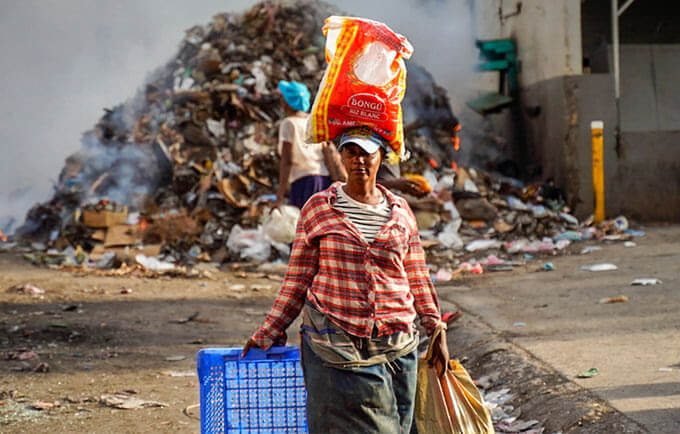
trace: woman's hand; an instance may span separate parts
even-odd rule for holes
[[[260,348],[258,344],[251,338],[246,342],[246,343],[243,348],[243,350],[241,356],[242,358],[246,356],[248,352],[251,348]]]
[[[434,366],[437,370],[439,376],[442,377],[445,373],[448,366],[449,358],[449,353],[447,344],[446,339],[446,334],[443,328],[432,343],[433,347],[432,359],[431,357],[430,362],[430,366]]]

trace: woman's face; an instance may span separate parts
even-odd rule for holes
[[[369,154],[358,145],[350,143],[342,147],[341,153],[341,160],[348,174],[348,183],[362,183],[375,182],[380,165],[382,161],[382,152],[379,150],[372,154]]]

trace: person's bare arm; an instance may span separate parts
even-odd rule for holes
[[[279,177],[279,186],[277,192],[276,202],[274,207],[277,208],[281,206],[287,191],[288,190],[289,178],[292,167],[292,143],[285,141],[282,144]]]

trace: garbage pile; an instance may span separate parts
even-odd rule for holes
[[[217,14],[209,24],[188,29],[175,57],[153,74],[136,96],[106,112],[92,129],[83,134],[81,150],[67,158],[50,201],[33,206],[11,242],[0,241],[0,249],[19,244],[31,261],[56,267],[122,274],[130,272],[192,274],[193,264],[272,260],[286,257],[289,245],[272,240],[265,232],[262,224],[275,197],[279,158],[276,151],[279,122],[284,116],[275,87],[280,80],[296,80],[316,91],[325,68],[324,40],[320,29],[325,18],[337,12],[321,2],[302,2],[291,4],[259,3],[242,14]],[[570,216],[558,189],[547,185],[523,187],[519,181],[496,177],[481,171],[455,167],[458,122],[450,108],[446,93],[425,69],[409,61],[406,96],[403,102],[405,143],[412,157],[401,162],[402,172],[423,174],[435,191],[425,198],[409,198],[419,220],[431,263],[440,280],[463,269],[510,266],[518,254],[561,251],[576,238],[589,239],[623,231],[620,226],[598,230]],[[474,259],[479,252],[496,254]]]
[[[25,223],[16,231],[16,240],[30,247],[32,260],[57,265],[117,266],[140,254],[152,257],[162,255],[166,262],[188,264],[200,261],[223,262],[247,259],[264,260],[287,254],[287,246],[270,241],[258,227],[274,196],[278,175],[278,157],[275,151],[278,138],[278,123],[284,116],[275,88],[280,79],[304,82],[312,91],[318,87],[325,65],[321,27],[325,18],[334,13],[329,6],[317,1],[283,5],[262,1],[242,14],[217,14],[209,24],[188,29],[175,57],[152,75],[143,88],[132,99],[105,112],[93,129],[84,133],[81,150],[67,158],[50,201],[36,205],[28,212]],[[420,105],[442,98],[423,93],[410,97]],[[431,93],[438,88],[426,72],[421,87]],[[420,127],[419,134],[431,136],[438,126],[431,122]]]
[[[582,241],[603,242],[622,242],[634,244],[630,240],[645,234],[641,231],[632,229],[624,216],[594,224],[592,216],[582,221],[571,215],[562,192],[550,182],[525,185],[518,180],[492,175],[476,169],[458,168],[454,170],[444,170],[438,173],[430,169],[425,169],[424,176],[433,186],[433,197],[410,200],[417,218],[423,243],[428,250],[428,258],[435,280],[447,281],[462,273],[480,274],[486,271],[509,271],[519,266],[525,266],[529,259],[577,251],[569,248],[573,243]],[[598,248],[598,246],[585,246],[579,253],[586,254]],[[549,271],[555,268],[547,262],[542,270]]]

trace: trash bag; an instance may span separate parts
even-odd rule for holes
[[[266,218],[263,226],[264,232],[268,237],[277,242],[280,243],[288,244],[293,242],[295,235],[296,228],[300,213],[299,209],[296,207],[288,205],[284,205],[271,211]]]
[[[436,367],[431,367],[428,362],[432,357],[433,345],[439,332],[438,329],[431,338],[430,343],[426,356],[419,360],[414,420],[419,433],[491,434],[495,433],[490,412],[474,382],[461,364],[456,360],[450,360],[446,372],[442,378],[438,377]]]
[[[271,245],[264,232],[261,227],[254,229],[243,229],[238,225],[234,225],[227,240],[227,248],[234,253],[239,253],[242,258],[260,261],[264,261],[269,258],[271,251]]]
[[[413,48],[405,37],[394,32],[382,23],[362,18],[333,16],[326,19],[323,32],[326,37],[326,59],[328,64],[312,107],[307,133],[310,142],[321,142],[333,140],[349,127],[367,126],[388,141],[393,151],[400,157],[404,155],[401,101],[406,91],[406,68],[403,60],[411,56]]]

